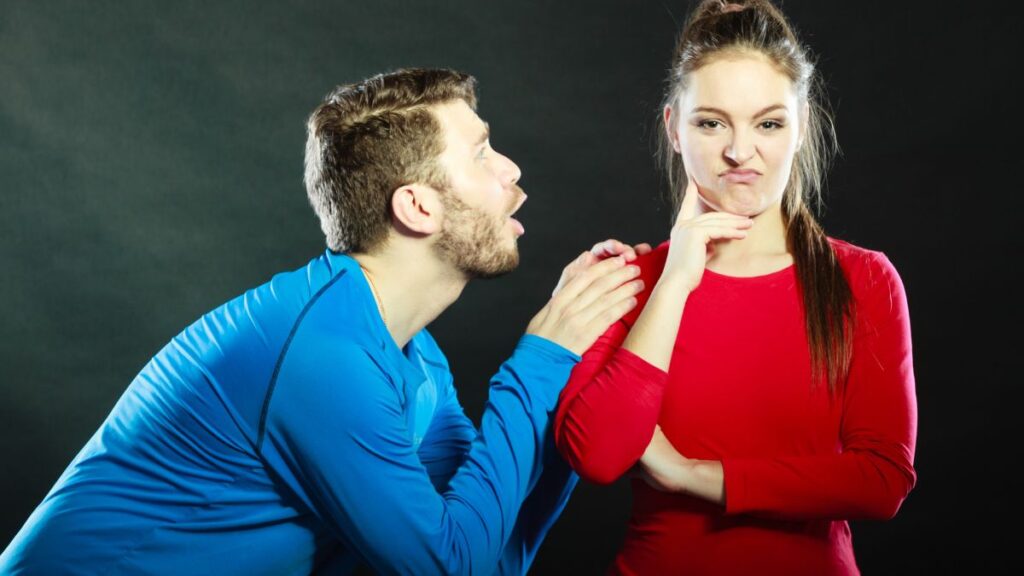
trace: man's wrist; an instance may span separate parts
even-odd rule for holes
[[[522,349],[538,352],[547,359],[560,362],[571,362],[574,364],[580,361],[581,357],[572,351],[558,343],[548,338],[527,331],[520,339],[516,349],[518,350]]]

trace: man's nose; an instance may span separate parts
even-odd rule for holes
[[[499,153],[499,177],[504,184],[509,185],[517,183],[520,179],[522,174],[520,168],[509,158]]]

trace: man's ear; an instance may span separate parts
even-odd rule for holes
[[[674,112],[671,105],[666,105],[663,110],[663,127],[666,132],[668,139],[676,153],[681,153],[681,146],[678,137],[678,133],[675,127],[674,122],[678,120],[672,116]]]
[[[430,186],[417,183],[412,183],[397,188],[393,193],[391,199],[392,214],[397,228],[416,234],[429,235],[439,232],[442,228],[443,208],[439,191]]]

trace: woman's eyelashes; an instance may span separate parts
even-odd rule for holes
[[[727,128],[725,122],[718,119],[696,119],[693,124],[698,128],[707,131],[714,131]],[[777,119],[769,119],[759,121],[756,126],[761,131],[767,132],[779,130],[785,127],[785,120]]]

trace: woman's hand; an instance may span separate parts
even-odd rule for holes
[[[654,435],[647,449],[635,467],[635,475],[641,478],[649,485],[659,491],[686,494],[708,500],[715,503],[724,504],[724,475],[722,465],[719,461],[696,460],[687,458],[678,452],[661,430],[659,426],[655,426]]]
[[[686,477],[689,472],[690,461],[677,451],[661,430],[660,426],[656,426],[653,438],[636,466],[636,475],[641,478],[649,485],[657,490],[665,492],[685,492],[686,483]]]
[[[671,240],[663,277],[673,280],[682,291],[691,292],[699,285],[708,259],[713,250],[713,245],[717,242],[744,239],[747,234],[746,230],[753,226],[753,220],[747,217],[720,212],[710,212],[699,214],[699,192],[693,176],[688,176],[688,183],[677,218],[670,235]]]

